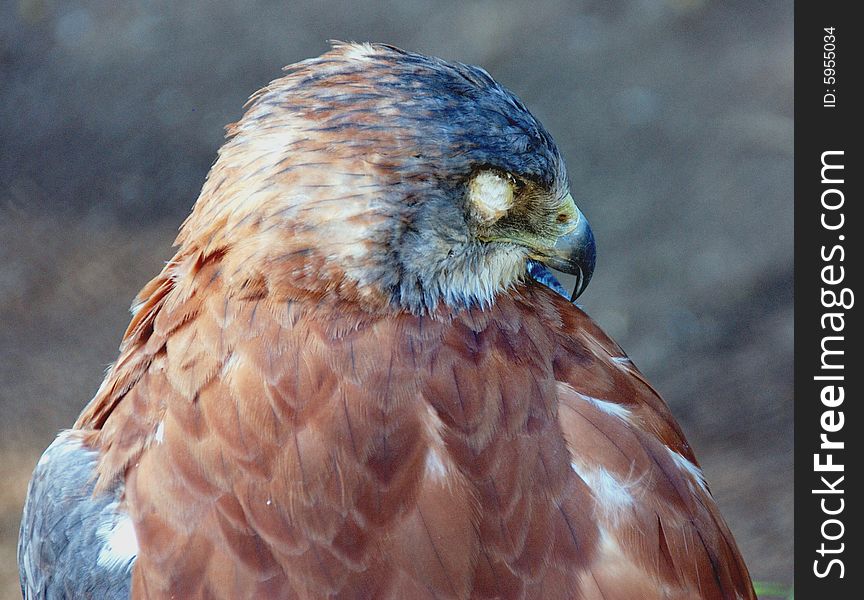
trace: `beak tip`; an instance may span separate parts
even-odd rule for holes
[[[586,289],[593,275],[596,263],[596,242],[591,229],[585,220],[587,230],[586,235],[586,242],[583,248],[583,253],[579,265],[579,271],[576,284],[571,301],[575,301]]]
[[[552,267],[563,272],[576,276],[576,284],[571,297],[571,301],[575,301],[585,290],[592,277],[596,262],[596,243],[592,229],[584,215],[580,212],[576,228],[566,235],[561,237],[555,247],[559,256],[548,263]]]

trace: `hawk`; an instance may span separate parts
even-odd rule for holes
[[[20,533],[19,562],[24,598],[346,598],[755,599],[746,566],[705,482],[693,452],[666,405],[619,347],[562,292],[547,266],[576,275],[576,295],[589,281],[595,258],[594,237],[571,192],[564,161],[552,138],[518,98],[481,69],[376,44],[335,43],[329,53],[288,67],[286,74],[255,94],[226,141],[176,242],[177,253],[136,298],[117,360],[72,429],[62,432],[41,457],[30,484]]]

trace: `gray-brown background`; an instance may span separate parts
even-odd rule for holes
[[[326,51],[328,38],[380,41],[481,66],[516,92],[553,133],[568,160],[575,198],[591,220],[598,238],[599,259],[594,281],[583,299],[587,310],[621,343],[669,402],[687,432],[756,579],[790,583],[792,575],[792,234],[792,2],[683,0],[498,2],[392,0],[388,2],[156,1],[0,0],[0,454],[0,598],[16,597],[15,541],[21,504],[30,469],[58,429],[69,425],[97,387],[107,364],[113,360],[132,297],[169,256],[174,232],[193,202],[221,140],[223,125],[238,118],[247,95],[279,74],[282,65]]]

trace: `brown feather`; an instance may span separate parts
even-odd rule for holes
[[[414,148],[405,128],[376,127],[379,105],[358,103],[350,126],[357,140],[373,143],[382,152],[362,157],[317,126],[332,108],[303,94],[346,90],[375,97],[374,77],[391,77],[385,60],[335,73],[330,70],[351,47],[337,46],[333,53],[301,65],[257,95],[244,119],[235,126],[178,238],[179,253],[140,293],[115,366],[75,425],[100,452],[98,489],[125,481],[125,506],[134,521],[139,547],[133,570],[134,598],[511,598],[614,599],[755,598],[747,570],[708,490],[687,441],[664,402],[622,352],[580,309],[533,281],[499,292],[490,307],[466,309],[440,303],[436,310],[412,312],[391,304],[391,292],[366,280],[390,265],[372,264],[391,231],[383,206],[352,190],[405,184],[399,162],[414,160]],[[297,83],[320,72],[331,73],[308,86]],[[285,88],[296,102],[279,104]]]
[[[431,318],[403,314],[373,316],[340,302],[302,308],[292,298],[247,296],[227,288],[216,262],[185,276],[206,279],[206,298],[194,292],[174,304],[183,315],[175,320],[161,312],[184,287],[151,286],[159,301],[145,302],[159,328],[136,329],[124,344],[128,356],[111,375],[126,380],[128,364],[143,364],[132,384],[108,382],[106,389],[127,391],[96,398],[113,408],[90,407],[80,421],[81,429],[101,429],[102,477],[123,476],[141,547],[134,572],[137,596],[238,597],[272,591],[285,597],[354,596],[399,597],[421,591],[433,597],[590,597],[705,598],[753,597],[745,568],[707,490],[671,458],[669,448],[690,459],[689,447],[662,402],[622,354],[579,310],[534,284],[485,311],[443,312]],[[634,502],[618,510],[602,504],[605,496],[573,472],[572,461],[598,468],[626,486]],[[627,410],[626,420],[600,408],[592,397]],[[153,439],[159,422],[165,422],[162,442]]]

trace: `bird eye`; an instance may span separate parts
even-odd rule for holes
[[[516,188],[516,178],[510,174],[492,170],[484,170],[473,176],[468,186],[468,204],[476,219],[481,222],[494,222],[504,215],[513,205]]]

